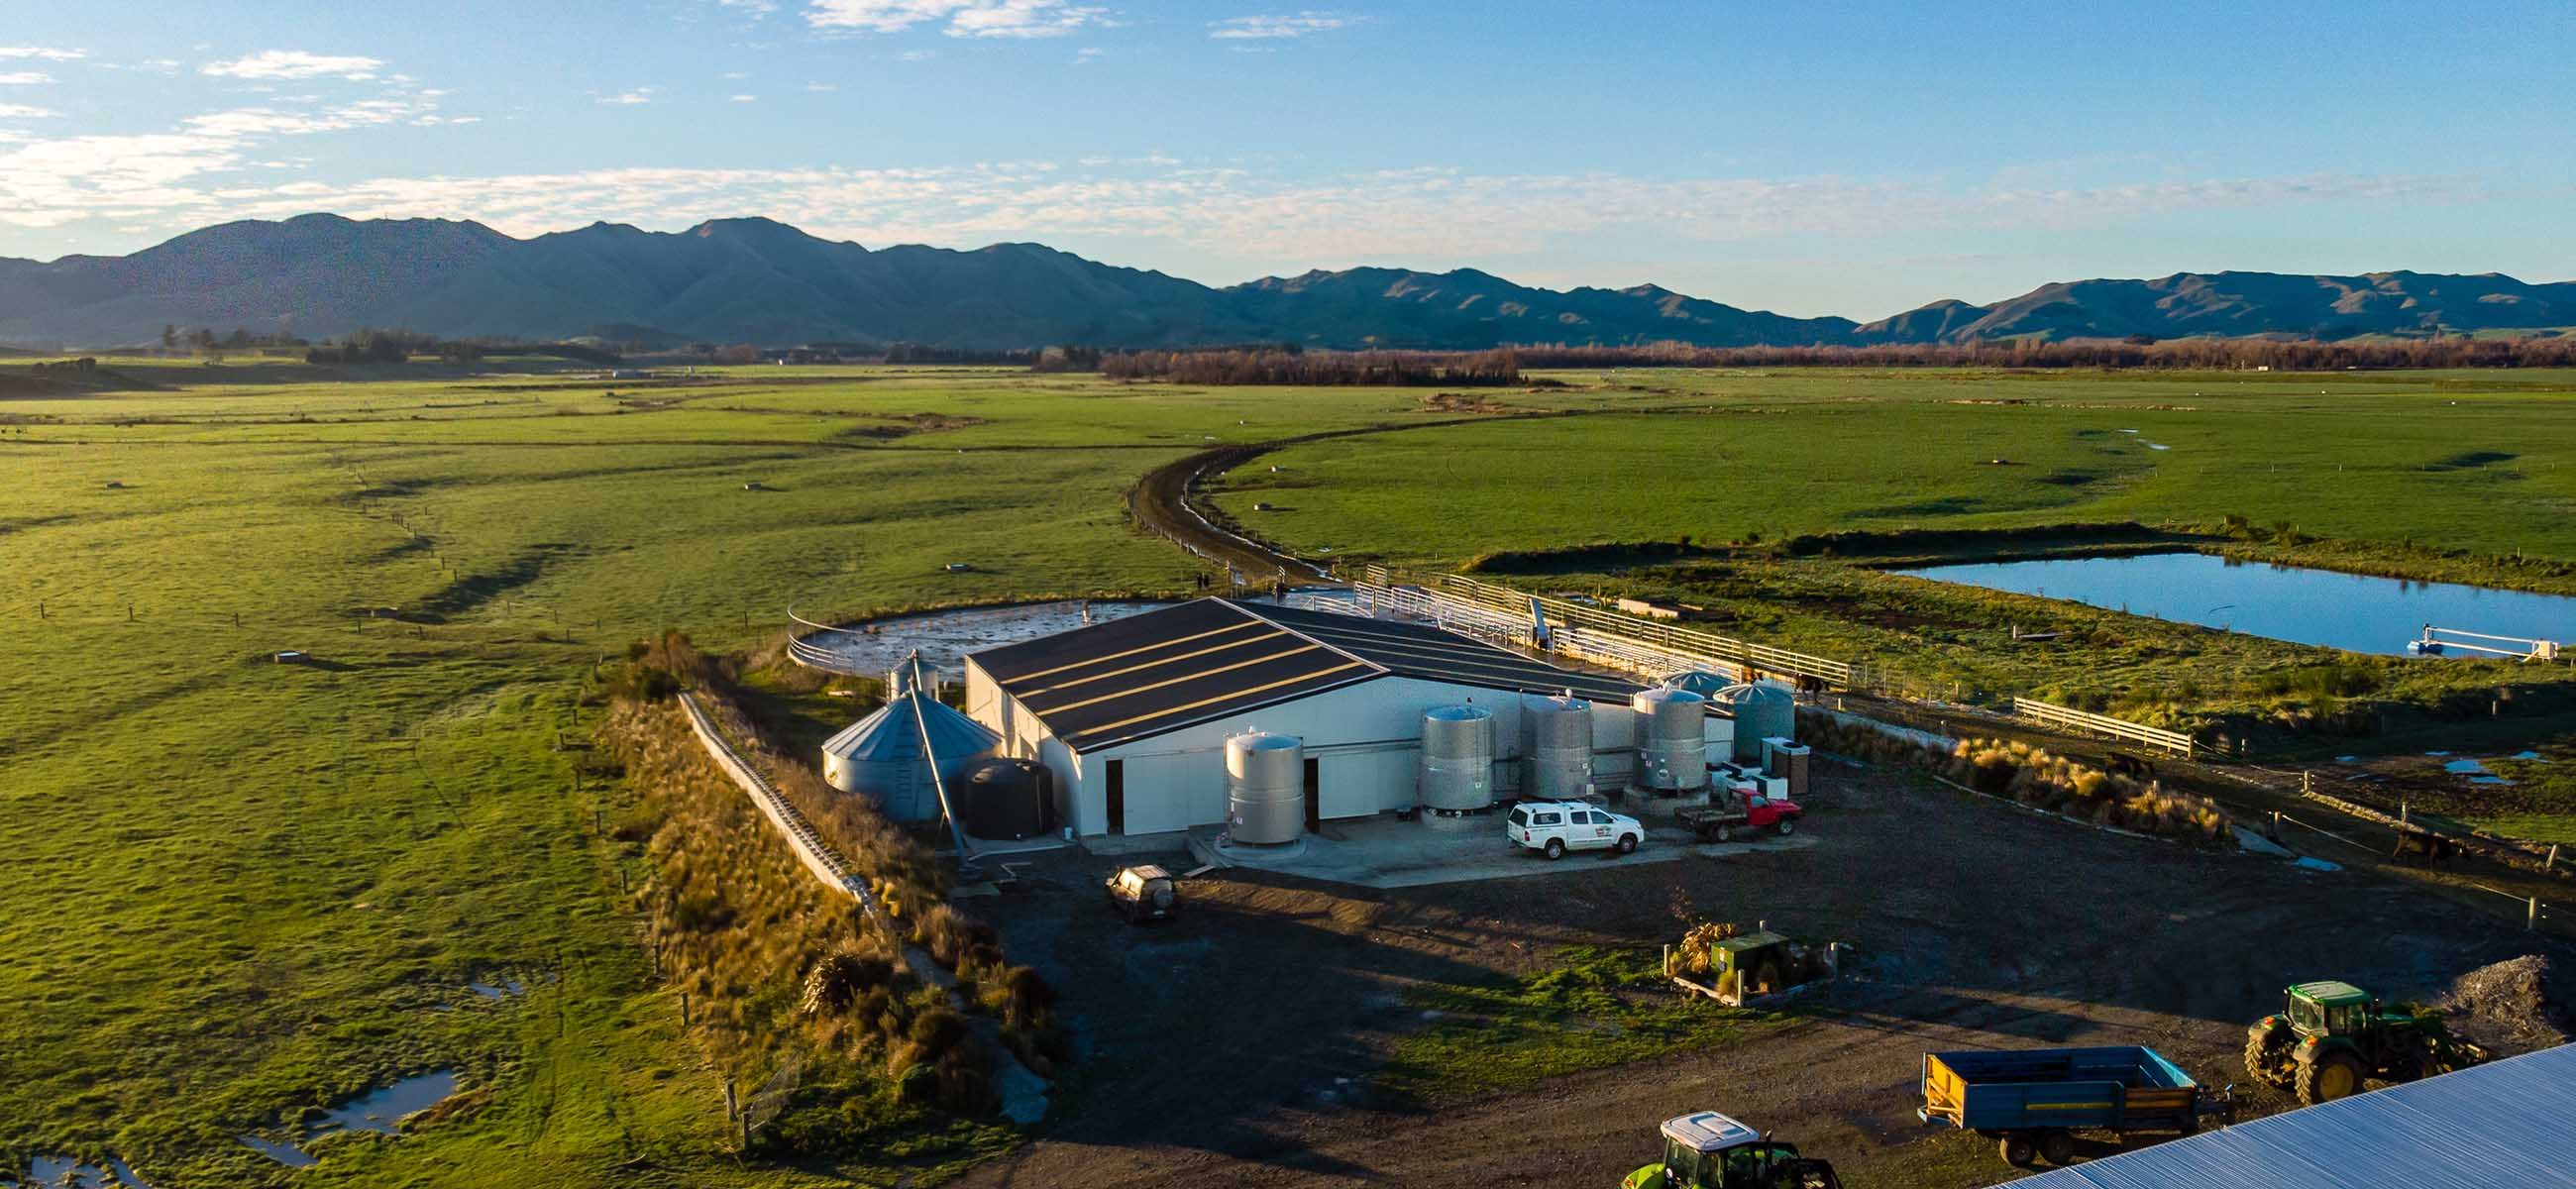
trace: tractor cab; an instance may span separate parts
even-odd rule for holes
[[[2287,989],[2284,1015],[2291,1028],[2302,1038],[2321,1036],[2353,1036],[2368,1031],[2377,1011],[2377,1003],[2365,992],[2349,983],[2340,981],[2318,981],[2291,986]]]
[[[1841,1189],[1830,1162],[1803,1158],[1794,1145],[1771,1141],[1739,1121],[1717,1112],[1701,1112],[1668,1120],[1661,1127],[1664,1149],[1661,1162],[1637,1169],[1622,1182],[1623,1189]]]

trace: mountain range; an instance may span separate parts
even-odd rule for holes
[[[1511,343],[1684,343],[1705,346],[1961,343],[1985,340],[2268,335],[2320,337],[2576,327],[2576,282],[2530,284],[2504,276],[2390,272],[2337,277],[2235,272],[2054,283],[1988,306],[1945,300],[1869,323],[1750,311],[1652,286],[1559,291],[1528,287],[1473,269],[1428,273],[1383,267],[1311,272],[1216,288],[1156,272],[1106,265],[1035,243],[1007,243],[966,251],[907,245],[870,249],[760,218],[718,219],[672,234],[607,223],[519,240],[469,220],[364,220],[318,214],[211,226],[125,256],[69,256],[49,262],[0,258],[0,343],[94,347],[156,342],[164,325],[329,337],[368,326],[453,337],[502,336],[789,345],[818,342],[993,348],[1075,343],[1122,348],[1281,341],[1324,347],[1480,348]]]

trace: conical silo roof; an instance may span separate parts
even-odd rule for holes
[[[923,759],[926,753],[922,743],[922,726],[928,727],[930,747],[927,754],[935,754],[944,767],[993,748],[1000,740],[997,734],[950,707],[916,691],[909,691],[824,742],[824,752],[854,761],[885,762]]]

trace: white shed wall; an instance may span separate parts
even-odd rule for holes
[[[1317,763],[1319,814],[1326,819],[1367,816],[1416,804],[1421,714],[1434,707],[1473,702],[1494,712],[1496,764],[1494,787],[1499,798],[1516,795],[1524,782],[1522,699],[1512,693],[1408,677],[1384,677],[1088,754],[1075,754],[969,660],[967,668],[967,714],[1002,735],[997,754],[1036,760],[1054,769],[1065,798],[1064,817],[1084,836],[1108,833],[1107,763],[1121,762],[1125,834],[1147,834],[1224,822],[1227,809],[1223,749],[1227,737],[1251,729],[1298,736]],[[1624,783],[1633,768],[1639,718],[1623,703],[1593,703],[1596,782],[1606,789]],[[1732,720],[1710,718],[1712,754],[1732,739]]]

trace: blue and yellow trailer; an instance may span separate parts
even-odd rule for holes
[[[1952,1126],[1998,1140],[2003,1159],[2017,1167],[2030,1167],[2038,1157],[2062,1166],[2074,1155],[2074,1130],[2192,1132],[2203,1114],[2222,1110],[2225,1103],[2211,1100],[2188,1074],[2154,1050],[2136,1045],[2101,1047],[1932,1053],[1923,1056],[1919,1116],[1927,1124]]]

